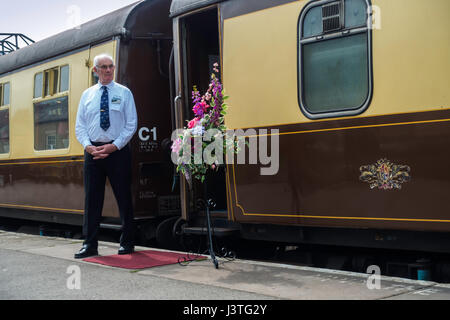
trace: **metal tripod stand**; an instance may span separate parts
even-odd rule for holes
[[[213,247],[212,236],[211,221],[210,212],[210,208],[214,208],[217,204],[212,200],[214,199],[208,199],[207,192],[207,179],[205,179],[204,184],[204,195],[205,205],[207,220],[208,245],[209,249],[209,253],[211,257],[211,259],[216,269],[218,269],[218,263]]]

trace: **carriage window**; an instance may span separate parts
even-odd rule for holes
[[[302,111],[310,118],[319,118],[359,114],[367,108],[372,93],[370,46],[370,20],[367,15],[369,3],[365,0],[326,0],[310,3],[302,13],[299,23],[299,33],[300,37],[299,54],[300,81],[299,86],[299,101]]]
[[[35,75],[34,90],[34,98],[38,98],[50,96],[60,92],[68,91],[69,87],[69,65],[58,67],[46,70]]]
[[[9,153],[10,149],[9,140],[9,107],[4,107],[10,105],[10,83],[9,82],[5,83],[0,83],[0,106],[2,107],[0,110],[0,154],[5,154]]]
[[[10,153],[9,152],[9,109],[3,109],[5,110],[0,110],[0,154]]]
[[[10,83],[8,82],[6,83],[0,84],[0,106],[5,106],[10,104]]]
[[[34,137],[35,141],[34,145],[36,150],[42,150],[63,149],[68,147],[69,140],[68,125],[68,96],[58,98],[44,101],[34,104],[34,122],[35,126],[34,130],[35,132]]]
[[[66,66],[62,66],[60,69],[61,78],[60,79],[60,88],[59,92],[69,91],[69,67],[67,64]]]
[[[37,98],[42,97],[43,79],[43,74],[42,72],[35,75],[34,88],[34,98]]]

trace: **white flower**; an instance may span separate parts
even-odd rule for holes
[[[199,136],[203,135],[204,131],[204,127],[200,124],[196,126],[192,129],[192,134],[194,135]]]

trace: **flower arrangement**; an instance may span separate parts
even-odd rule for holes
[[[213,66],[214,73],[212,73],[209,87],[203,96],[194,85],[192,95],[194,118],[187,123],[187,128],[178,130],[172,145],[172,158],[177,166],[177,172],[182,172],[185,176],[191,188],[192,178],[196,178],[203,183],[209,169],[217,171],[220,165],[224,163],[224,156],[227,152],[236,153],[239,151],[237,142],[234,139],[227,136],[227,129],[224,123],[224,117],[227,112],[227,105],[225,102],[228,98],[224,93],[222,85],[215,73],[219,72],[217,62]]]

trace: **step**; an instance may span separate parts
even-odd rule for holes
[[[234,236],[239,234],[240,230],[236,228],[219,227],[215,227],[213,228],[212,229],[212,235],[217,237]],[[183,227],[183,233],[187,234],[200,235],[206,235],[208,231],[207,227]]]

